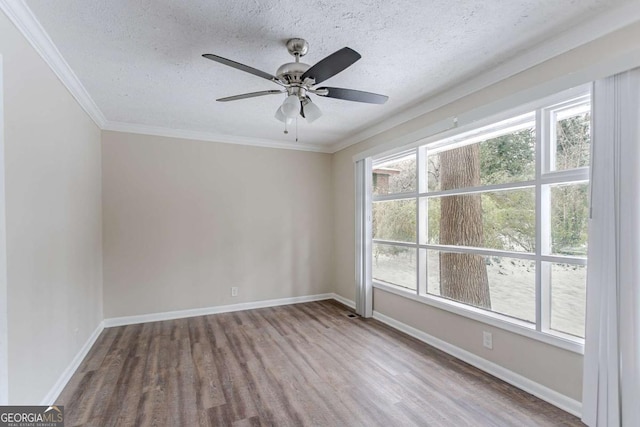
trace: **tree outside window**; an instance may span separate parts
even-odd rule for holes
[[[580,337],[584,337],[584,300],[588,207],[588,173],[590,142],[590,102],[588,94],[544,107],[537,111],[494,124],[485,129],[471,131],[467,140],[464,135],[409,151],[403,157],[374,163],[372,177],[374,186],[372,212],[373,238],[373,281],[405,287],[422,295],[447,299],[529,322],[542,332]],[[546,131],[538,121],[541,117],[553,125]],[[537,318],[535,313],[549,313],[546,318]]]

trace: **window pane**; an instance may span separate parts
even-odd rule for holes
[[[374,165],[372,171],[373,193],[375,195],[409,192],[416,191],[416,156],[413,154],[398,160]]]
[[[416,202],[414,198],[407,200],[373,202],[372,219],[373,238],[377,239],[407,242],[416,242]]]
[[[452,299],[459,302],[478,307],[530,322],[535,324],[535,261],[523,260],[514,258],[451,253],[430,250],[427,257],[428,269],[427,275],[428,279],[427,293]]]
[[[476,143],[430,155],[427,159],[428,185],[428,191],[436,191],[478,186],[526,181],[534,179],[535,173],[535,127],[533,126]]]
[[[572,169],[589,165],[590,151],[590,104],[584,104],[564,110],[561,110],[554,113],[555,119],[555,170],[563,170]]]
[[[494,249],[524,252],[535,252],[535,188],[529,188],[522,189],[452,196],[434,197],[428,199],[428,238],[430,244],[442,244],[460,246],[485,247]]]
[[[587,256],[588,205],[588,183],[582,183],[580,184],[559,185],[551,187],[551,216],[552,254]]]
[[[585,324],[586,288],[586,266],[566,264],[551,264],[551,321],[550,325],[551,329],[584,338]]]
[[[404,247],[373,243],[372,279],[416,290],[416,249]]]

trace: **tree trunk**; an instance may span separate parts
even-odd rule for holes
[[[486,266],[483,256],[470,254],[440,253],[440,290],[442,296],[475,306],[491,309],[490,294]],[[472,194],[468,195],[441,197],[440,244],[482,247],[484,243],[483,235],[481,194]],[[479,144],[470,145],[440,153],[441,190],[454,189],[480,185],[480,169]]]

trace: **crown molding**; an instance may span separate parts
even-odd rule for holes
[[[632,24],[640,20],[640,8],[635,1],[605,12],[590,20],[575,26],[555,37],[542,42],[519,55],[489,70],[433,96],[428,97],[414,106],[404,110],[339,142],[330,145],[331,152],[334,153],[423,115],[508,78],[571,50]]]
[[[183,129],[177,129],[154,126],[120,122],[107,121],[102,127],[103,130],[156,136],[222,143],[253,146],[267,148],[273,148],[325,153],[332,153],[329,145],[314,144],[310,144],[302,142],[284,142],[258,138],[244,137],[200,131],[195,131]]]
[[[501,81],[568,51],[640,20],[640,10],[635,2],[626,4],[606,12],[589,21],[573,27],[556,37],[541,43],[533,48],[490,70],[427,99],[390,117],[344,139],[328,145],[290,143],[265,139],[218,134],[214,132],[205,132],[118,122],[109,122],[93,100],[24,0],[0,0],[0,8],[19,30],[50,67],[80,105],[100,129],[134,133],[264,147],[327,153],[334,153],[464,97]]]
[[[23,0],[0,0],[0,8],[18,29],[49,66],[97,126],[101,128],[106,121],[105,117],[55,45],[31,10]]]
[[[53,42],[34,14],[24,0],[0,0],[0,8],[48,65],[79,104],[100,129],[105,130],[205,141],[263,147],[325,153],[333,153],[329,145],[285,142],[266,139],[219,134],[214,132],[206,132],[129,123],[108,121]]]
[[[291,143],[257,138],[233,136],[214,133],[136,124],[108,121],[73,71],[27,4],[22,0],[0,0],[0,8],[12,22],[48,65],[79,104],[100,129],[141,134],[179,138],[273,148],[288,149],[315,152],[332,153],[328,145]]]

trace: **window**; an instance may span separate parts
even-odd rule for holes
[[[372,224],[371,261],[374,286],[404,291],[428,302],[436,301],[526,328],[538,333],[580,343],[584,336],[591,100],[587,89],[568,97],[560,95],[539,103],[539,108],[501,121],[373,161],[371,211]]]

